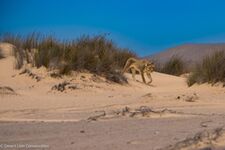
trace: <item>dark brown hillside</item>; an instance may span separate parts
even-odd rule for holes
[[[160,64],[164,64],[166,62],[173,56],[177,56],[181,57],[184,62],[191,65],[187,65],[189,66],[199,62],[206,56],[210,55],[216,51],[225,51],[225,43],[221,44],[187,44],[183,45],[168,49],[159,53],[146,57],[149,58],[155,61]]]

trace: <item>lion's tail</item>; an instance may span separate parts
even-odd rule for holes
[[[126,62],[126,63],[122,71],[123,74],[126,72],[131,64],[137,61],[135,58],[129,58]]]

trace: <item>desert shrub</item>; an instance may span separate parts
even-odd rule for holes
[[[21,47],[23,43],[22,40],[23,39],[22,36],[18,35],[15,35],[8,33],[1,35],[0,39],[3,43],[4,42],[10,43],[18,47]]]
[[[128,83],[127,79],[120,73],[122,72],[112,72],[107,74],[106,75],[106,79],[108,79],[109,80],[117,83],[124,84]]]
[[[15,67],[16,69],[20,69],[24,64],[24,59],[26,59],[25,55],[25,51],[23,49],[19,48],[15,48],[13,52],[14,55],[16,59]]]
[[[59,71],[59,74],[62,75],[69,75],[71,72],[73,70],[71,65],[67,64],[62,64],[58,67]]]
[[[3,35],[2,34],[0,38],[1,42],[6,42],[12,44],[16,47],[13,52],[16,59],[16,68],[19,69],[24,65],[25,59],[28,63],[29,61],[29,57],[28,53],[31,49],[32,45],[34,42],[38,42],[36,36],[37,38],[37,34],[35,33],[29,34],[29,35],[25,37],[20,35],[15,35],[8,33],[7,33]],[[33,45],[33,47],[37,46],[37,44],[35,45]]]
[[[44,66],[50,69],[52,68],[59,69],[60,74],[67,74],[74,70],[78,71],[87,70],[93,73],[98,74],[104,76],[110,80],[111,79],[116,82],[123,79],[125,83],[126,82],[122,74],[117,72],[122,68],[126,61],[130,57],[136,57],[136,54],[131,51],[127,49],[117,47],[111,40],[108,40],[104,35],[90,36],[85,35],[73,40],[64,42],[56,39],[52,36],[44,36],[40,34],[36,33],[32,33],[27,36],[19,36],[7,35],[2,37],[1,40],[15,45],[17,48],[15,51],[15,55],[18,60],[18,68],[22,67],[24,62],[33,64],[33,66],[38,67]],[[118,77],[121,76],[121,78]]]
[[[162,72],[163,65],[160,63],[159,62],[159,61],[155,59],[151,59],[150,61],[154,64],[154,71],[158,72]]]
[[[67,63],[71,65],[74,70],[84,70],[82,69],[88,70],[94,73],[108,77],[114,74],[117,76],[122,76],[122,74],[116,75],[116,71],[121,69],[125,63],[126,60],[130,57],[136,57],[136,55],[132,52],[127,49],[122,49],[117,47],[112,41],[108,40],[103,36],[99,35],[101,36],[88,37],[90,36],[83,36],[75,41],[74,41],[64,50]],[[107,79],[111,79],[113,78],[109,78]]]
[[[216,52],[213,54],[204,58],[202,62],[200,64],[196,64],[196,66],[194,70],[189,77],[187,81],[188,86],[190,86],[194,84],[195,83],[201,84],[202,83],[211,83],[213,84],[217,82],[221,82],[225,83],[225,52],[223,51],[218,51],[220,52]]]
[[[60,62],[61,59],[62,61],[63,50],[60,42],[53,38],[54,37],[49,36],[49,37],[42,39],[39,44],[35,48],[39,49],[38,50],[35,54],[35,60],[34,60],[37,67],[44,66],[48,68],[54,67],[53,68],[57,67]]]
[[[164,73],[178,76],[184,73],[185,73],[186,69],[185,68],[185,64],[181,58],[182,57],[176,56],[172,56],[174,57],[171,57],[169,61],[167,61],[164,65],[163,64],[160,68],[156,66],[156,70],[158,70],[160,72]]]

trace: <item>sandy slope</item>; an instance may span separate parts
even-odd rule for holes
[[[209,131],[225,126],[225,89],[219,86],[213,87],[206,85],[195,85],[191,88],[187,87],[185,78],[172,76],[155,72],[152,74],[153,78],[153,82],[151,86],[147,86],[141,82],[140,77],[138,77],[139,83],[132,80],[130,74],[125,74],[128,77],[129,85],[120,85],[108,82],[103,78],[87,73],[76,73],[72,76],[59,78],[51,78],[45,67],[40,69],[28,68],[32,74],[26,73],[20,74],[21,70],[17,70],[13,69],[13,63],[14,59],[11,55],[10,46],[6,44],[0,44],[0,48],[3,49],[6,57],[0,60],[0,87],[9,87],[13,89],[13,93],[0,89],[0,150],[2,144],[39,144],[47,144],[53,149],[138,149],[183,149],[180,147],[176,148],[176,143],[182,142],[186,137],[194,137],[198,132]],[[198,147],[210,146],[214,148],[225,148],[224,135],[223,134],[216,140],[209,139],[213,145],[205,144],[208,142],[196,143],[182,148],[184,149],[198,149]],[[74,89],[67,88],[62,92],[56,90],[52,90],[52,87],[65,81],[69,82]],[[143,106],[152,110],[145,115],[137,113],[137,109]],[[37,83],[36,76],[41,78]],[[96,117],[95,121],[89,117]]]

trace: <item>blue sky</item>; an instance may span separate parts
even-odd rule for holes
[[[158,52],[167,48],[186,43],[216,43],[225,42],[225,0],[78,0],[1,0],[0,11],[1,22],[0,25],[0,33],[8,32],[13,33],[26,34],[34,31],[53,34],[62,39],[69,39],[78,37],[83,34],[88,34],[92,35],[110,33],[109,38],[116,42],[118,46],[126,47],[131,49],[142,56]]]

